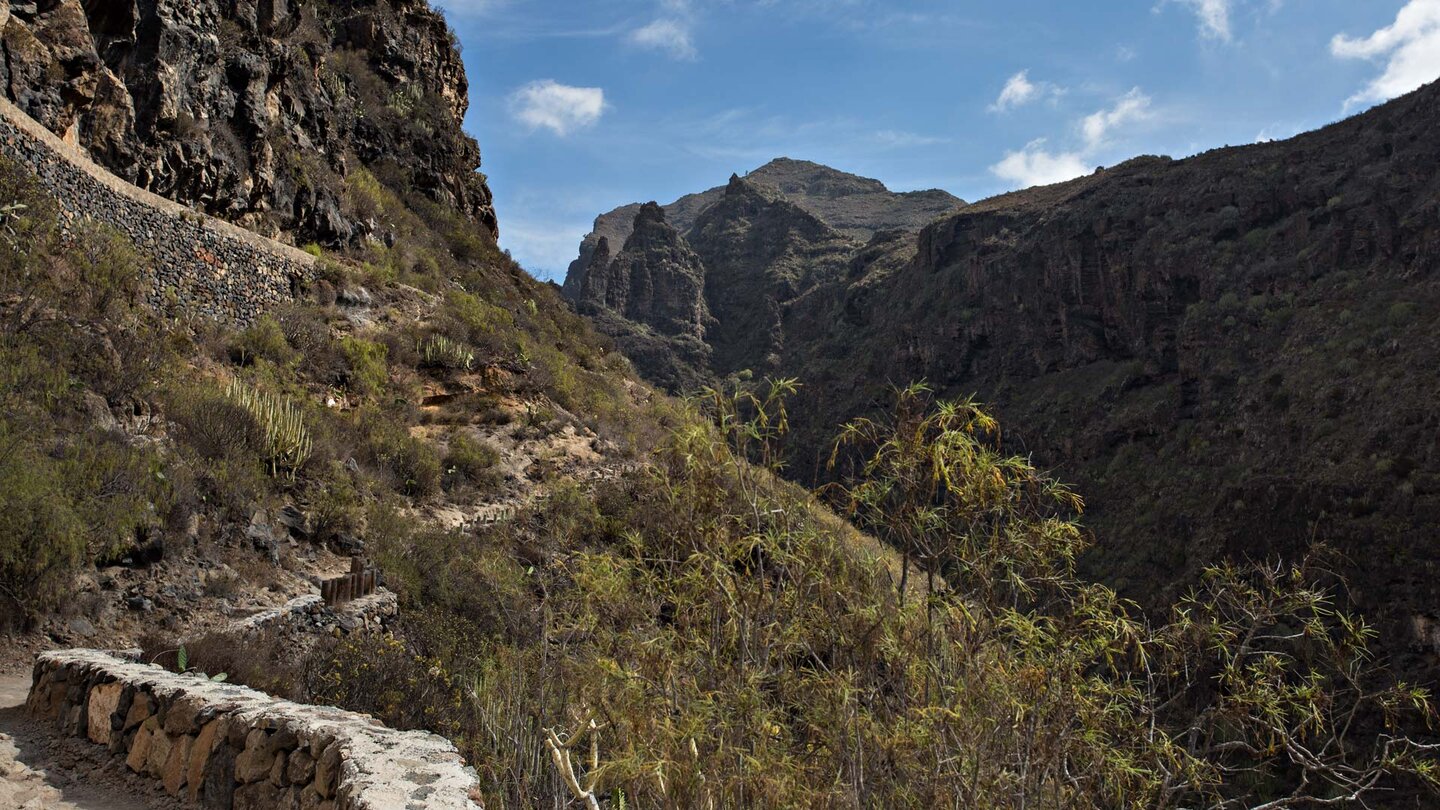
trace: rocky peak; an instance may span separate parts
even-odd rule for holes
[[[689,233],[704,212],[723,198],[737,182],[793,203],[851,239],[866,243],[877,231],[894,230],[916,233],[926,224],[965,205],[964,201],[940,190],[892,193],[879,181],[843,172],[817,163],[781,157],[741,176],[733,174],[729,183],[699,193],[687,195],[664,207],[669,222],[681,233]],[[601,236],[608,237],[613,245],[625,242],[639,204],[631,204],[600,215],[580,246],[578,258],[570,264],[563,293],[573,301],[578,298],[591,253]]]
[[[603,309],[654,329],[663,335],[703,339],[707,327],[712,321],[703,296],[704,272],[699,258],[682,237],[666,220],[663,208],[652,202],[639,207],[632,223],[632,231],[619,254],[611,260],[609,238],[601,237],[592,253],[580,297],[589,310]]]
[[[496,222],[476,143],[461,130],[469,83],[445,20],[423,0],[350,0],[324,3],[289,0],[0,0],[0,90],[47,128],[87,148],[100,164],[139,186],[261,232],[299,242],[352,243],[376,233],[365,194],[348,190],[353,173],[364,168],[403,200],[415,196],[446,206],[495,234]]]

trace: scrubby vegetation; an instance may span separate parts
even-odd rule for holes
[[[1079,497],[1000,445],[998,424],[976,402],[937,402],[922,385],[900,391],[891,416],[840,426],[833,461],[838,483],[820,495],[868,535],[777,475],[795,382],[778,381],[683,403],[636,404],[623,362],[488,242],[472,243],[440,213],[428,222],[374,188],[375,212],[431,238],[332,258],[306,301],[242,330],[160,321],[141,306],[145,263],[117,236],[80,226],[67,236],[23,175],[0,170],[4,234],[0,258],[0,597],[21,626],[54,607],[70,576],[157,536],[182,537],[199,514],[208,533],[234,539],[257,508],[298,503],[317,543],[364,544],[403,603],[395,634],[359,633],[321,643],[298,661],[278,642],[239,648],[216,638],[187,645],[188,664],[287,695],[368,712],[397,727],[430,729],[453,738],[481,773],[488,806],[785,807],[1274,808],[1351,803],[1393,788],[1417,790],[1437,780],[1422,733],[1434,715],[1426,692],[1391,681],[1366,652],[1374,631],[1346,610],[1321,555],[1301,566],[1214,567],[1197,589],[1157,621],[1073,571],[1088,540]],[[599,482],[546,481],[545,498],[494,527],[445,529],[420,508],[500,485],[501,452],[471,431],[500,421],[501,401],[520,414],[514,434],[543,438],[582,421],[636,463]],[[336,304],[363,294],[375,301],[362,318]]]
[[[367,515],[382,501],[410,510],[428,499],[491,494],[505,484],[496,451],[473,433],[476,425],[501,424],[513,418],[497,404],[506,396],[545,411],[590,402],[585,421],[620,447],[637,447],[650,432],[647,417],[622,403],[625,361],[604,349],[580,321],[492,246],[463,262],[438,239],[415,238],[417,243],[440,245],[437,259],[406,265],[411,286],[387,279],[366,255],[329,258],[307,299],[237,330],[199,322],[167,322],[144,306],[149,262],[120,235],[83,221],[61,229],[55,207],[25,173],[6,163],[0,170],[0,366],[0,598],[5,629],[25,628],[54,609],[75,572],[120,559],[161,537],[193,544],[196,518],[208,539],[226,541],[257,511],[292,502],[311,515],[316,539],[349,548],[375,534]],[[484,408],[433,415],[418,408],[426,391],[435,390]],[[340,294],[371,297],[378,320],[350,320],[336,302]],[[421,422],[439,418],[451,425],[445,441],[423,431]],[[406,212],[415,234],[429,233],[427,225]],[[522,358],[527,345],[545,366]]]
[[[1107,588],[1078,580],[1071,567],[1085,540],[1076,496],[996,445],[998,425],[974,403],[934,403],[922,386],[902,391],[893,418],[846,426],[839,459],[854,471],[835,499],[912,553],[913,579],[892,551],[853,530],[762,465],[787,427],[782,397],[792,384],[779,382],[766,392],[712,397],[676,417],[676,427],[646,467],[590,496],[563,487],[531,513],[487,533],[444,533],[374,517],[391,527],[377,553],[405,603],[404,639],[362,635],[319,648],[283,689],[374,714],[397,726],[429,728],[459,740],[496,806],[562,806],[574,800],[672,807],[1295,807],[1345,803],[1435,780],[1428,749],[1400,729],[1425,729],[1433,714],[1426,692],[1388,681],[1366,653],[1373,632],[1339,605],[1318,557],[1303,567],[1217,568],[1161,623],[1148,622]]]

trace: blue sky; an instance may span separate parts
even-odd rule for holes
[[[970,201],[1039,182],[1053,182],[1140,154],[1190,155],[1209,148],[1285,137],[1333,121],[1440,76],[1440,0],[685,0],[437,0],[459,35],[472,87],[467,129],[479,139],[496,201],[504,246],[540,278],[559,278],[595,215],[627,202],[672,199],[710,187],[780,156],[809,159],[884,181],[894,190],[941,187]]]

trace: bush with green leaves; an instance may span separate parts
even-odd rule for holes
[[[388,381],[387,349],[384,344],[348,335],[340,340],[340,349],[348,364],[345,385],[352,391],[362,396],[372,397],[384,391]]]
[[[463,432],[457,432],[450,437],[444,461],[444,465],[447,475],[474,485],[492,487],[498,484],[502,479],[497,467],[501,459],[501,455],[498,449],[490,443],[472,437]]]

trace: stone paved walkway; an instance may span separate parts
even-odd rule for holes
[[[30,672],[0,673],[0,810],[173,810],[175,802],[126,772],[123,765],[109,760],[102,748],[77,740],[61,740],[33,725],[24,706],[30,683]]]

